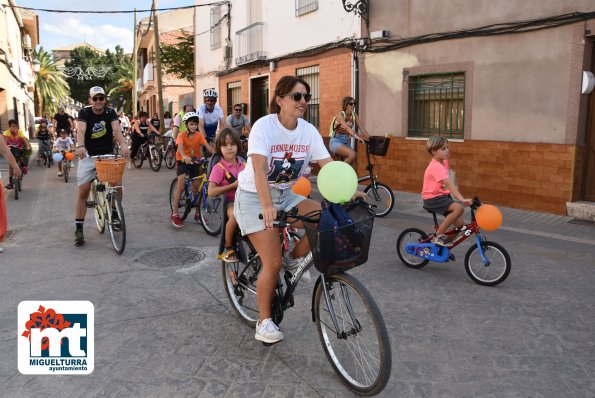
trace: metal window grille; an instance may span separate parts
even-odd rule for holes
[[[233,113],[233,108],[235,104],[241,103],[241,81],[231,82],[227,84],[227,114],[229,115]]]
[[[310,86],[310,92],[312,96],[303,118],[318,128],[319,127],[320,113],[319,104],[320,106],[320,93],[319,88],[320,84],[319,69],[319,65],[318,65],[296,69],[296,76],[298,76],[305,80]]]
[[[465,73],[450,73],[444,74],[413,76],[409,78],[408,137],[427,137],[436,135],[460,139],[464,138],[465,83]]]
[[[222,9],[221,6],[213,6],[210,10],[210,46],[211,50],[216,49],[221,47],[221,34],[222,30],[221,19],[221,13]]]
[[[318,0],[296,0],[295,3],[295,11],[296,17],[300,17],[301,16],[317,10],[318,8]]]

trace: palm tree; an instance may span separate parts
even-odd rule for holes
[[[57,100],[65,98],[70,95],[70,88],[64,77],[55,64],[50,53],[45,51],[42,46],[34,52],[34,58],[40,62],[40,69],[36,76],[35,90],[35,94],[37,98],[38,108],[41,112],[38,114],[48,114],[52,115],[57,112],[58,104]]]
[[[133,76],[133,70],[131,61],[129,59],[116,67],[114,82],[108,88],[108,96],[114,97],[112,96],[122,97],[124,101],[122,102],[118,102],[122,107],[124,112],[130,113],[132,108],[132,90],[135,89],[135,82]]]

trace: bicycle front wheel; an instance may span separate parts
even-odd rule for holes
[[[18,178],[14,178],[13,184],[14,198],[16,200],[20,199],[19,198],[19,192],[22,190],[21,185],[21,179],[20,177]]]
[[[316,289],[314,293],[315,316],[319,337],[328,360],[347,387],[358,394],[367,395],[374,395],[380,393],[385,387],[391,374],[392,358],[390,342],[384,321],[376,304],[367,289],[356,279],[348,274],[338,274],[325,277],[325,284],[317,283]],[[325,288],[329,299],[329,304],[325,299]],[[336,318],[337,328],[333,321],[333,314]]]
[[[108,221],[108,227],[112,244],[113,247],[117,254],[122,254],[125,248],[126,238],[126,231],[124,214],[120,199],[117,194],[115,192],[111,193],[108,201],[111,205],[112,214]],[[107,211],[110,211],[109,207]]]
[[[133,164],[134,164],[135,168],[141,168],[144,161],[144,155],[143,157],[144,148],[141,146],[138,151],[136,155],[132,160]]]
[[[406,250],[406,246],[409,244],[418,244],[427,239],[427,234],[419,228],[408,228],[400,234],[397,240],[396,247],[398,256],[405,265],[412,268],[421,268],[428,264],[429,260],[410,254]]]
[[[260,259],[256,254],[252,252],[248,244],[242,239],[237,236],[237,254],[240,259],[240,262],[230,263],[222,261],[222,273],[225,290],[235,316],[243,323],[254,328],[259,316],[256,295],[256,287],[258,276],[262,267]]]
[[[69,165],[67,161],[63,166],[63,174],[65,183],[68,183],[69,173],[70,166]]]
[[[176,164],[176,160],[175,149],[172,147],[168,147],[165,154],[165,164],[168,169],[172,169],[174,168]]]
[[[103,233],[105,229],[105,217],[103,209],[100,205],[100,199],[96,191],[96,187],[95,183],[93,183],[90,191],[89,200],[93,205],[93,210],[96,226],[99,232],[99,233]]]
[[[374,210],[376,213],[376,217],[383,217],[389,214],[392,210],[394,206],[395,201],[395,197],[393,192],[391,188],[386,185],[382,183],[377,182],[375,189],[373,184],[368,185],[363,191],[368,195],[367,202],[372,205],[377,206]]]
[[[158,172],[160,170],[162,162],[162,155],[161,150],[154,146],[151,146],[149,152],[149,163],[151,168],[154,172]]]
[[[191,209],[189,200],[188,199],[188,190],[186,185],[181,194],[178,205],[178,214],[183,221],[190,212]],[[175,195],[177,188],[177,178],[174,178],[170,186],[169,200],[170,204],[170,209],[172,215],[173,213],[173,207]]]
[[[477,244],[473,245],[467,252],[465,259],[465,269],[469,277],[475,282],[481,285],[488,286],[494,286],[504,281],[509,275],[511,268],[511,262],[510,257],[506,250],[499,243],[488,241],[482,241],[481,246],[486,262],[482,257]]]
[[[220,212],[226,210],[218,207],[223,207],[223,200],[220,198],[209,198],[206,194],[206,188],[199,198],[199,215],[201,222],[201,224],[206,233],[212,236],[217,236],[221,232],[222,220]]]

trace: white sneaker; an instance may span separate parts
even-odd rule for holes
[[[0,249],[0,253],[3,253],[4,250],[1,246]]]
[[[283,340],[284,336],[283,334],[270,318],[268,318],[262,321],[258,321],[256,324],[256,328],[255,339],[269,344],[273,344]]]
[[[291,258],[291,254],[289,253],[288,252],[286,256],[282,258],[282,268],[288,271],[291,271],[297,269],[305,257],[300,257],[295,259]]]
[[[309,270],[308,270],[303,273],[301,278],[300,281],[304,281],[303,282],[308,284],[311,283],[312,279],[312,278],[311,274]]]
[[[74,167],[74,163],[75,162],[71,161],[70,160],[69,165],[71,168]]]
[[[128,170],[129,169],[132,169],[132,163],[130,160],[127,165]]]
[[[62,171],[61,173],[60,171],[57,175],[58,177],[62,177],[63,175]]]

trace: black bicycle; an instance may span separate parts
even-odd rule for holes
[[[16,160],[21,170],[21,176],[18,177],[14,177],[12,167],[10,170],[9,176],[12,181],[14,194],[14,199],[18,201],[20,193],[22,190],[22,185],[23,175],[22,171],[24,166],[24,150],[13,146],[9,146],[10,151]]]
[[[175,142],[171,136],[167,138],[167,144],[163,148],[162,152],[166,167],[169,169],[173,169],[176,165],[176,154],[177,148]]]
[[[392,190],[388,185],[378,182],[376,173],[374,175],[374,167],[370,159],[370,155],[385,156],[387,152],[390,139],[389,137],[375,136],[370,136],[369,141],[365,141],[367,165],[366,169],[369,173],[358,178],[358,183],[369,180],[372,182],[363,190],[368,196],[367,202],[375,205],[376,217],[383,217],[389,214],[393,209],[395,201],[395,196]]]
[[[365,287],[355,277],[343,272],[366,262],[373,225],[374,215],[369,205],[351,203],[345,206],[353,220],[353,224],[330,231],[318,231],[317,226],[320,212],[304,216],[297,215],[297,208],[289,212],[279,211],[275,225],[280,231],[280,244],[283,257],[290,252],[297,241],[295,233],[288,233],[292,224],[300,220],[305,224],[308,238],[312,250],[294,272],[286,271],[279,278],[272,305],[272,319],[277,326],[282,322],[284,311],[294,306],[294,292],[303,274],[314,265],[320,273],[313,290],[311,316],[317,327],[319,338],[328,360],[345,385],[354,392],[363,395],[376,395],[385,388],[391,374],[392,358],[390,341],[384,321],[376,303]],[[258,319],[256,296],[256,285],[262,265],[260,258],[248,238],[237,232],[235,239],[235,249],[240,261],[233,263],[222,261],[224,286],[234,314],[246,325],[254,327]],[[352,243],[348,249],[328,246],[324,242],[337,241],[340,233],[348,234],[347,230],[360,232],[362,239],[358,244]],[[345,258],[328,263],[328,250],[341,250],[352,253],[354,257],[350,259]],[[220,253],[224,245],[224,234],[222,234]],[[223,213],[224,223],[228,220]]]
[[[43,161],[43,166],[47,165],[48,169],[49,167],[50,169],[53,164],[52,149],[52,144],[53,146],[52,140],[48,139],[46,140],[39,140],[40,144],[39,153],[40,153],[40,157]]]
[[[142,144],[137,153],[135,158],[132,160],[135,167],[140,169],[145,159],[148,159],[151,169],[156,172],[160,170],[163,158],[162,157],[162,151],[158,147],[155,142],[156,134],[150,134],[149,139]]]

